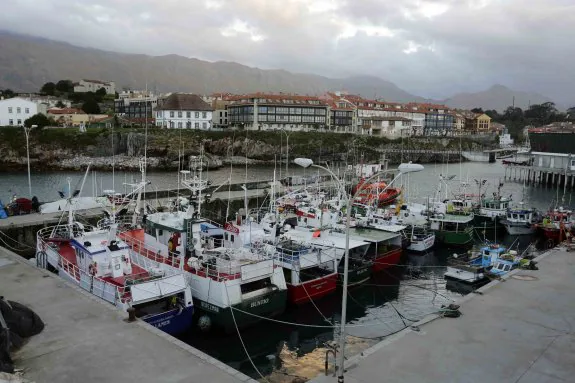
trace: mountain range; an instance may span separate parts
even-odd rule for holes
[[[63,42],[0,31],[0,89],[9,88],[18,91],[36,92],[45,82],[63,79],[78,80],[82,78],[115,81],[118,89],[126,88],[141,89],[145,87],[160,92],[190,92],[203,94],[217,92],[246,93],[260,91],[293,93],[316,95],[329,91],[342,90],[368,98],[375,98],[401,102],[425,102],[444,103],[452,107],[466,109],[477,108],[502,110],[511,105],[515,96],[515,105],[524,108],[529,104],[551,101],[542,95],[514,91],[501,85],[496,85],[482,92],[457,94],[446,100],[429,100],[403,90],[393,83],[374,76],[358,76],[336,79],[313,74],[292,73],[285,70],[267,70],[250,67],[234,62],[211,62],[176,55],[152,56],[141,54],[126,54],[76,46]]]

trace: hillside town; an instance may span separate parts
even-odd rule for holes
[[[401,103],[378,99],[369,99],[342,91],[327,92],[321,95],[313,96],[285,93],[269,93],[259,92],[246,94],[217,93],[205,95],[182,93],[156,93],[144,90],[123,90],[117,93],[115,82],[83,79],[67,85],[69,89],[58,90],[62,84],[46,83],[38,94],[3,94],[0,103],[0,126],[23,126],[27,119],[39,113],[48,118],[43,125],[65,127],[72,127],[151,126],[174,129],[228,130],[232,129],[272,131],[277,130],[346,133],[383,137],[391,139],[414,136],[452,136],[470,134],[500,134],[505,125],[492,121],[491,117],[481,111],[458,110],[443,105],[428,103]]]

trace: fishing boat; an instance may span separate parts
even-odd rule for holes
[[[402,243],[401,234],[390,232],[366,228],[350,228],[350,237],[354,240],[363,242],[369,244],[367,251],[363,254],[352,254],[350,249],[350,258],[364,259],[372,263],[371,269],[374,274],[386,269],[396,266],[400,263],[403,252],[401,244]],[[344,238],[346,234],[341,232],[336,234]]]
[[[464,201],[460,200],[447,200],[439,203],[435,203],[433,209],[428,217],[430,224],[430,230],[434,232],[436,241],[448,246],[467,246],[472,244],[473,240],[473,213],[470,206]]]
[[[408,230],[408,234],[410,238],[410,245],[406,248],[411,251],[421,253],[425,252],[429,250],[434,246],[435,242],[435,233],[427,228],[427,226],[411,226]]]
[[[345,248],[346,250],[345,232],[341,229],[327,229],[322,230],[312,227],[297,226],[291,230],[286,231],[283,235],[286,238],[298,242],[308,244],[329,254],[334,254],[336,262],[339,281],[343,280]],[[372,273],[373,262],[368,258],[369,243],[350,235],[349,246],[348,286],[356,286],[366,282],[370,277]]]
[[[217,224],[201,217],[202,192],[208,185],[201,177],[202,170],[201,157],[198,164],[192,157],[192,171],[183,171],[181,181],[182,185],[191,191],[190,203],[184,211],[159,212],[147,215],[143,229],[131,229],[122,233],[122,238],[131,245],[138,257],[162,269],[171,271],[182,270],[193,292],[194,303],[199,317],[197,323],[201,329],[207,331],[213,326],[221,327],[227,332],[235,331],[235,327],[245,327],[260,321],[262,317],[271,317],[281,314],[285,309],[287,297],[287,288],[282,268],[275,264],[273,260],[257,249],[244,247],[242,243],[247,243],[244,232],[228,222],[224,228]],[[225,246],[236,243],[233,247]]]
[[[496,229],[502,226],[500,220],[506,217],[511,200],[511,198],[504,197],[494,193],[493,198],[483,198],[481,199],[479,208],[475,211],[473,223],[476,228],[487,229]]]
[[[467,254],[461,257],[456,255],[452,258],[448,260],[448,264],[447,269],[444,275],[446,279],[451,279],[468,284],[477,284],[488,280],[487,273],[490,267],[494,265],[506,252],[506,248],[498,245],[488,245],[480,248],[478,252],[470,252],[471,255]]]
[[[542,231],[548,242],[548,246],[553,246],[567,238],[567,233],[572,231],[573,227],[573,222],[572,211],[566,210],[562,207],[561,207],[548,211],[541,223],[535,225],[538,229]]]
[[[538,221],[538,216],[535,209],[527,209],[523,206],[523,202],[520,202],[520,206],[508,209],[505,219],[501,219],[501,223],[505,228],[508,234],[513,235],[529,235],[535,233],[536,229],[535,225]]]
[[[291,304],[303,304],[318,300],[336,291],[338,275],[337,270],[337,261],[333,249],[324,249],[288,239],[279,241],[277,244],[270,244],[266,245],[267,250],[280,265],[283,268],[288,290],[288,299]]]
[[[36,259],[38,266],[55,271],[62,278],[77,285],[97,297],[125,311],[134,310],[136,317],[172,335],[182,333],[191,328],[194,307],[190,288],[181,272],[166,273],[161,269],[137,262],[133,262],[129,245],[117,236],[117,224],[112,222],[106,229],[95,229],[91,230],[73,219],[72,195],[68,207],[68,223],[40,229],[37,234],[37,244]]]

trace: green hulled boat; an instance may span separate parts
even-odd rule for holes
[[[236,324],[240,328],[249,326],[261,321],[262,317],[273,317],[283,313],[286,307],[287,297],[287,290],[283,289],[278,289],[263,296],[258,296],[251,299],[245,299],[240,303],[225,307],[194,298],[194,304],[198,318],[198,324],[200,328],[209,328],[213,326],[224,329],[224,331],[230,333],[236,331]]]
[[[473,242],[473,227],[472,222],[474,217],[473,214],[452,214],[436,213],[429,217],[430,229],[435,232],[436,240],[438,242],[448,246],[470,246]]]

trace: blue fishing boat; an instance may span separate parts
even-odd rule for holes
[[[480,248],[479,252],[472,252],[462,256],[455,255],[448,262],[447,270],[445,274],[445,278],[459,281],[463,283],[474,284],[478,284],[488,280],[489,274],[500,275],[512,269],[512,267],[507,268],[507,262],[519,262],[519,259],[515,260],[516,256],[516,252],[507,252],[505,247],[495,244],[491,244]],[[496,265],[497,269],[492,271]]]

